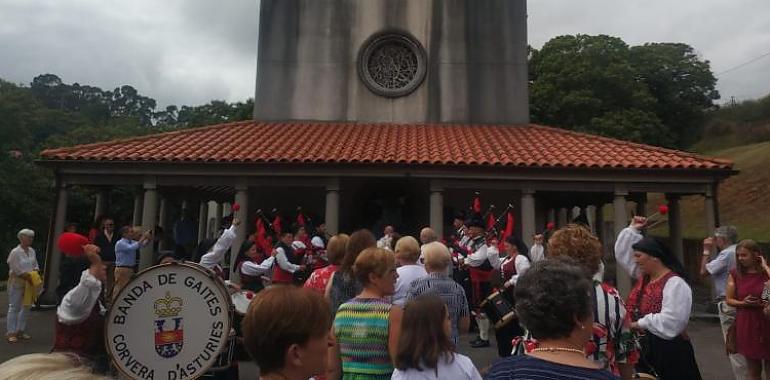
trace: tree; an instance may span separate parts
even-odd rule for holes
[[[619,38],[607,36],[574,35],[557,37],[549,41],[539,50],[530,50],[531,116],[533,121],[563,128],[626,139],[643,143],[686,149],[698,137],[705,120],[705,112],[719,96],[714,89],[715,82],[707,61],[702,61],[687,44],[650,44],[631,48]]]
[[[629,63],[629,47],[619,38],[602,35],[598,36],[578,35],[557,37],[545,44],[541,50],[532,52],[530,66],[532,82],[531,93],[531,111],[533,121],[565,128],[600,134],[609,132],[608,128],[594,129],[598,125],[596,119],[610,112],[616,113],[604,120],[612,120],[633,110],[650,111],[655,102],[644,84],[639,82],[633,68]],[[640,118],[627,121],[626,125],[631,122]]]
[[[711,70],[709,61],[700,59],[691,46],[680,43],[650,43],[631,48],[630,62],[639,77],[647,86],[650,92],[657,100],[656,113],[663,123],[672,131],[676,147],[688,147],[701,137],[706,117],[706,111],[714,107],[714,101],[721,98],[715,88],[716,80]]]

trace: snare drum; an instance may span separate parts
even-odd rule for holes
[[[159,378],[197,378],[214,366],[221,369],[229,367],[232,359],[231,323],[233,314],[230,296],[223,282],[215,274],[196,264],[184,262],[160,265],[143,270],[122,289],[108,311],[105,327],[105,338],[108,352],[116,368],[124,375],[132,379]]]
[[[234,307],[235,312],[242,316],[246,314],[251,301],[254,298],[255,294],[254,292],[247,290],[243,290],[245,291],[236,292],[231,295],[231,300]]]
[[[516,317],[513,302],[511,302],[504,291],[498,291],[493,293],[489,296],[479,305],[481,309],[494,324],[495,329],[500,329],[512,321]]]

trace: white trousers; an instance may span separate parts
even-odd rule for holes
[[[724,301],[720,301],[717,305],[720,322],[723,334],[723,339],[726,339],[728,329],[735,321],[736,310]],[[747,379],[747,365],[745,357],[740,354],[731,354],[729,357],[735,379],[738,380],[743,380]]]
[[[8,285],[9,305],[7,319],[7,334],[13,334],[25,331],[27,319],[29,311],[29,307],[24,307],[23,305],[24,285],[20,286],[12,281],[9,281]]]

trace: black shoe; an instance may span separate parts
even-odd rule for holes
[[[483,340],[479,339],[479,341],[477,341],[471,342],[470,346],[473,348],[477,348],[490,347],[490,343],[489,340]]]
[[[475,339],[470,341],[469,344],[477,344],[483,340],[479,337],[481,336],[476,336]]]

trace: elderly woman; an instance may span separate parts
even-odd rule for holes
[[[577,224],[569,224],[555,232],[549,240],[549,251],[550,257],[570,257],[579,263],[592,278],[594,300],[592,308],[595,316],[594,325],[594,333],[591,339],[587,353],[589,357],[600,365],[625,379],[631,379],[639,353],[635,340],[630,328],[630,321],[626,316],[626,311],[619,293],[614,287],[603,283],[601,259],[603,255],[601,241],[585,227]]]
[[[356,297],[341,305],[335,317],[333,329],[338,343],[330,353],[330,363],[332,364],[331,379],[339,379],[341,374],[343,380],[354,379],[380,380],[390,379],[393,371],[393,363],[396,357],[403,309],[399,307],[393,307],[387,297],[393,294],[397,275],[393,252],[380,248],[366,248],[357,258],[354,264],[354,273],[356,278],[363,286],[363,291]]]
[[[20,339],[29,340],[30,336],[25,333],[27,319],[31,304],[29,297],[25,297],[25,292],[32,292],[35,297],[37,296],[35,288],[39,286],[40,280],[39,270],[35,250],[31,247],[35,234],[33,230],[23,229],[18,232],[19,245],[11,250],[7,259],[9,270],[8,292],[9,296],[9,307],[7,315],[7,332],[6,336],[9,343],[16,343]]]
[[[515,290],[516,310],[521,322],[537,341],[537,346],[526,355],[509,357],[496,362],[492,367],[486,379],[495,380],[526,378],[536,378],[541,380],[574,379],[618,379],[615,375],[603,369],[592,360],[586,358],[585,347],[592,335],[593,315],[591,295],[593,288],[583,269],[577,266],[573,260],[564,259],[560,260],[548,259],[537,263],[518,279]]]
[[[260,369],[261,379],[306,380],[316,375],[325,373],[327,368],[328,349],[335,343],[330,333],[331,321],[328,302],[318,293],[305,288],[290,286],[277,286],[268,288],[258,293],[252,302],[242,323],[244,335],[244,345]],[[317,316],[314,318],[307,318],[308,315]]]
[[[398,274],[393,302],[394,305],[403,306],[406,301],[407,293],[413,281],[422,277],[427,276],[426,270],[418,262],[421,253],[419,244],[416,239],[410,236],[405,236],[397,241],[395,247],[395,257],[398,264],[397,274]]]

